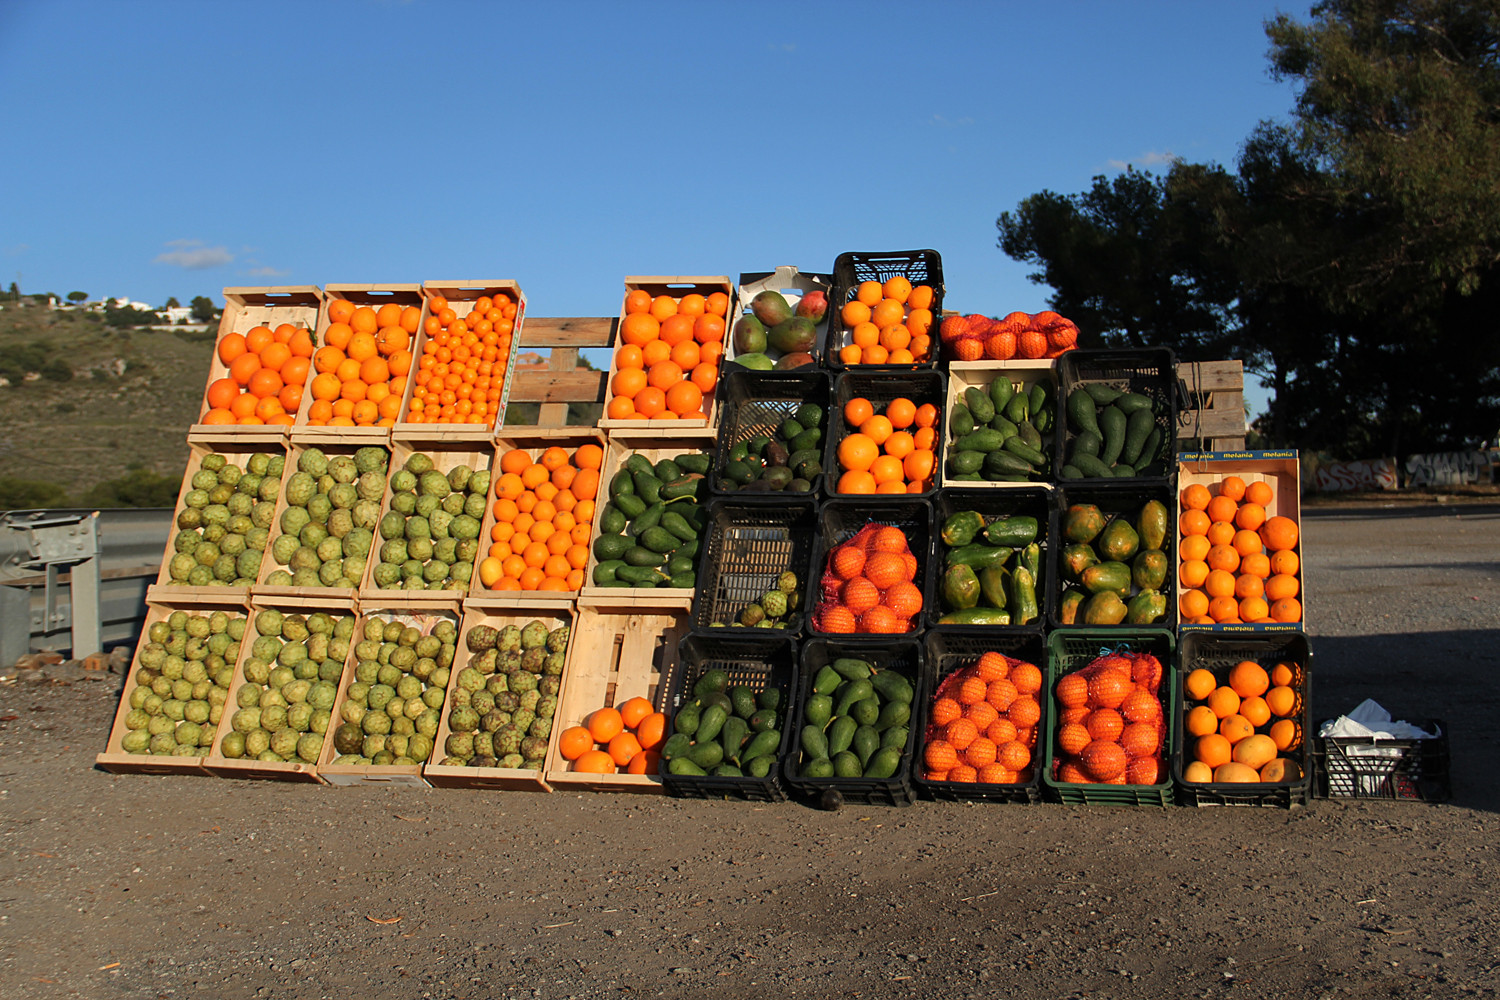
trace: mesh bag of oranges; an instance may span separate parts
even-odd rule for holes
[[[487,590],[562,592],[576,591],[583,585],[604,453],[599,443],[586,442],[571,450],[555,445],[537,450],[510,447],[501,452],[493,480],[486,553],[478,565],[479,584]]]
[[[614,353],[605,417],[610,420],[689,420],[706,422],[722,356],[730,299],[725,291],[693,292],[677,296],[636,287],[626,292],[618,346]]]
[[[243,334],[232,332],[221,338],[216,347],[217,357],[227,368],[226,375],[210,382],[205,393],[205,410],[200,422],[211,425],[292,425],[302,401],[315,348],[311,332],[304,327],[282,322],[274,328],[259,324]]]
[[[906,532],[897,526],[872,523],[830,550],[820,584],[818,603],[813,613],[814,627],[827,634],[871,633],[901,634],[918,630],[924,601],[921,587],[916,582],[918,562],[909,545]]]
[[[1036,664],[993,650],[983,652],[973,663],[950,673],[938,686],[931,699],[923,746],[923,781],[974,784],[1025,784],[1035,781],[1039,724],[1042,714],[1039,696],[1044,674]]]
[[[1272,482],[1227,475],[1214,484],[1192,483],[1179,489],[1179,610],[1182,622],[1201,625],[1228,624],[1279,624],[1300,622],[1303,617],[1300,593],[1299,525],[1292,517],[1268,514],[1277,499]]]
[[[462,316],[458,310],[467,303],[451,302],[441,294],[430,295],[427,304],[428,315],[423,322],[423,337],[404,422],[428,424],[464,424],[494,427],[503,414],[505,381],[513,349],[519,302],[506,292],[497,291],[492,294],[479,296]]]
[[[377,308],[336,297],[329,300],[327,310],[329,324],[323,332],[323,343],[312,355],[312,369],[305,423],[309,426],[392,426],[401,412],[402,401],[413,362],[411,347],[423,313],[418,305],[387,302]]]
[[[1052,736],[1053,781],[1064,784],[1156,785],[1166,780],[1164,757],[1167,747],[1167,723],[1161,699],[1163,663],[1151,652],[1121,650],[1100,655],[1085,666],[1056,678],[1052,693],[1057,713]]]

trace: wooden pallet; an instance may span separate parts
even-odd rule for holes
[[[1246,447],[1246,422],[1244,409],[1243,366],[1240,360],[1207,362],[1182,362],[1177,365],[1178,377],[1188,393],[1188,407],[1178,412],[1178,440],[1202,440],[1202,451],[1243,451]]]

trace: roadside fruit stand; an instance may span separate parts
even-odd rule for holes
[[[535,318],[513,279],[229,290],[170,540],[100,768],[348,784],[394,783],[511,791],[596,790],[781,801],[907,805],[921,800],[1291,806],[1308,802],[1316,783],[1296,452],[1245,452],[1238,362],[1178,364],[1168,350],[1079,350],[1075,325],[1056,313],[959,314],[935,251],[841,254],[828,275],[788,268],[726,276],[627,276],[613,317]],[[584,348],[609,349],[607,372],[578,367]],[[547,353],[546,366],[517,367],[521,349]],[[506,418],[521,403],[538,406],[535,424]],[[567,423],[577,403],[599,411],[587,424]]]

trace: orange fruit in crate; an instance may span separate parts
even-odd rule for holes
[[[585,753],[595,748],[595,742],[589,730],[582,726],[574,726],[565,729],[559,734],[558,751],[564,759],[570,761],[575,761]]]
[[[614,759],[604,750],[592,749],[585,752],[572,762],[572,771],[586,773],[613,774],[618,772]]]

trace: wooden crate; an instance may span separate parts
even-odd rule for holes
[[[332,440],[294,440],[288,450],[286,465],[274,515],[270,542],[267,547],[256,584],[252,589],[255,600],[262,602],[275,602],[279,606],[285,606],[286,602],[306,598],[352,602],[358,598],[358,588],[303,587],[270,585],[265,582],[268,576],[277,569],[285,568],[274,561],[273,548],[280,531],[281,518],[288,505],[286,499],[286,485],[296,471],[300,457],[307,449],[316,447],[330,458],[341,455],[352,457],[360,448],[368,446],[386,447],[386,441],[356,438],[348,442],[339,442]],[[387,486],[391,463],[387,461]],[[377,541],[379,537],[378,526],[374,533]]]
[[[126,718],[131,711],[130,698],[138,685],[136,680],[141,650],[150,642],[149,633],[152,626],[179,610],[194,614],[210,614],[223,610],[233,616],[244,617],[247,611],[243,596],[232,593],[215,594],[213,599],[178,599],[169,603],[148,601],[140,639],[126,675],[117,710],[108,738],[105,751],[96,755],[95,762],[100,769],[116,773],[169,774],[208,774],[204,758],[159,756],[126,752],[121,745],[127,729]],[[227,725],[227,718],[231,713],[226,710],[221,716],[219,727]]]
[[[228,375],[228,367],[219,359],[218,342],[231,333],[244,334],[255,327],[263,325],[274,329],[285,322],[314,331],[318,326],[325,295],[315,286],[282,286],[278,287],[232,287],[224,289],[225,303],[204,389],[214,381]],[[190,440],[201,434],[230,435],[237,433],[264,434],[269,431],[285,438],[287,428],[282,426],[230,425],[212,425],[201,423],[209,408],[205,396],[200,402],[198,420],[189,429]]]
[[[661,711],[667,702],[662,680],[675,672],[679,641],[689,631],[689,615],[684,611],[617,606],[579,607],[573,630],[568,662],[549,745],[545,780],[555,791],[582,790],[648,793],[660,793],[663,789],[660,775],[574,773],[559,752],[558,741],[562,730],[582,724],[593,711],[606,706],[617,706],[632,697],[645,697]]]
[[[387,303],[425,308],[425,301],[419,283],[378,285],[366,284],[332,284],[324,286],[325,300],[319,313],[315,341],[320,346],[326,343],[326,334],[331,322],[328,306],[334,299],[345,299],[357,306],[368,306],[377,310]],[[307,392],[290,432],[293,439],[301,443],[332,442],[357,442],[361,444],[385,444],[390,439],[390,427],[377,425],[349,427],[335,426],[312,426],[307,423],[311,393]]]
[[[625,279],[625,294],[622,299],[619,321],[625,319],[624,298],[632,291],[640,289],[654,297],[663,294],[678,298],[695,292],[706,296],[719,291],[729,298],[726,320],[726,341],[729,335],[729,324],[738,317],[737,288],[727,276],[630,276]],[[599,426],[611,431],[659,428],[665,424],[677,429],[714,427],[716,418],[714,389],[704,393],[702,413],[707,417],[703,420],[686,420],[616,419],[605,416],[600,419]],[[612,352],[608,381],[612,382],[618,369]],[[611,348],[618,348],[622,342],[617,334]]]
[[[483,625],[500,628],[513,624],[522,627],[534,620],[542,621],[550,630],[562,625],[573,625],[572,601],[554,601],[552,607],[539,607],[517,614],[518,609],[480,601],[466,602],[460,629],[458,652],[454,662],[432,760],[424,768],[424,775],[432,786],[502,790],[551,791],[542,771],[502,768],[445,765],[433,762],[446,756],[444,749],[450,732],[449,717],[454,708],[453,697],[459,674],[473,658],[464,640],[472,626]],[[565,684],[573,649],[576,645],[571,636],[562,677]],[[553,740],[549,736],[549,750]]]
[[[286,458],[286,439],[284,435],[270,428],[245,427],[240,430],[247,432],[259,430],[260,434],[244,433],[221,437],[214,435],[208,440],[189,441],[189,458],[174,510],[173,520],[157,577],[151,591],[154,599],[164,601],[176,599],[213,599],[215,595],[230,594],[242,599],[248,596],[250,587],[217,586],[195,587],[173,581],[168,571],[170,561],[175,554],[174,540],[177,530],[177,520],[185,509],[185,499],[191,488],[193,477],[200,471],[204,459],[210,454],[219,453],[242,470],[250,456],[261,452]]]
[[[1002,374],[1010,379],[1019,392],[1029,392],[1036,383],[1043,382],[1048,385],[1054,405],[1054,420],[1062,418],[1062,408],[1059,402],[1055,360],[1040,360],[951,362],[948,367],[949,378],[944,416],[939,432],[946,437],[946,457],[939,474],[941,486],[947,488],[1032,487],[1054,483],[1059,465],[1056,455],[1057,446],[1055,424],[1042,433],[1044,454],[1052,458],[1052,467],[1031,482],[1003,482],[954,480],[949,472],[948,463],[953,453],[954,436],[948,428],[948,422],[956,403],[963,402],[965,389],[976,387],[988,394],[989,386]]]
[[[1257,481],[1267,482],[1273,490],[1273,501],[1265,507],[1267,518],[1278,515],[1289,517],[1298,524],[1299,538],[1294,550],[1301,564],[1304,548],[1301,533],[1304,526],[1300,516],[1300,466],[1297,450],[1185,453],[1178,456],[1178,498],[1189,485],[1202,484],[1217,496],[1217,485],[1228,475],[1236,475],[1247,484]],[[1302,604],[1302,621],[1270,624],[1199,625],[1180,621],[1182,630],[1211,628],[1217,632],[1285,632],[1306,631],[1305,563],[1297,572],[1299,588],[1297,598]],[[1184,589],[1174,564],[1174,598],[1180,602]],[[1168,505],[1175,520],[1181,507],[1180,503]],[[1177,537],[1175,522],[1171,534]]]
[[[421,284],[424,303],[423,325],[413,339],[413,358],[420,359],[430,338],[426,331],[433,297],[441,295],[459,319],[466,319],[472,313],[479,298],[504,293],[516,302],[516,311],[509,343],[502,353],[503,379],[499,408],[493,419],[481,424],[442,424],[407,420],[416,383],[414,370],[406,385],[402,400],[401,415],[391,429],[393,439],[411,438],[447,440],[456,442],[489,443],[503,422],[506,404],[513,383],[515,360],[520,347],[527,300],[518,283],[512,280],[475,280],[461,281],[428,281]]]
[[[700,427],[697,432],[678,433],[671,436],[656,435],[638,436],[633,432],[612,433],[607,444],[601,476],[598,502],[601,507],[608,495],[608,485],[630,454],[639,453],[653,463],[690,451],[704,451],[712,458],[714,443],[711,430]],[[690,609],[694,591],[685,589],[662,587],[632,588],[601,587],[593,583],[593,575],[599,561],[593,550],[600,534],[599,520],[596,516],[590,543],[590,559],[585,571],[584,584],[579,593],[580,603],[587,603],[619,606],[625,604],[640,608],[655,608]],[[708,496],[707,481],[705,477],[701,503],[706,504]]]
[[[395,472],[401,469],[413,454],[423,453],[433,460],[434,470],[446,475],[459,465],[468,465],[473,472],[491,471],[496,453],[491,442],[418,438],[412,437],[393,442],[385,490],[381,503],[381,518],[390,512],[393,493],[391,482]],[[416,595],[439,595],[450,601],[460,601],[469,586],[438,591],[415,591],[380,588],[375,581],[375,568],[382,539],[377,526],[375,539],[359,591],[361,601],[366,604],[384,604]],[[480,554],[486,548],[485,537],[481,531],[475,560],[470,562],[471,576]]]
[[[1179,380],[1187,394],[1188,404],[1178,411],[1177,439],[1200,440],[1205,451],[1244,451],[1246,444],[1246,421],[1244,408],[1243,365],[1239,360],[1205,362],[1179,362],[1176,367]]]
[[[326,739],[317,766],[317,772],[323,782],[333,785],[393,785],[409,787],[429,787],[422,773],[425,764],[399,765],[367,765],[335,764],[334,760],[340,756],[332,739]],[[428,634],[441,618],[448,618],[457,625],[459,618],[455,604],[449,604],[439,613],[381,613],[362,608],[354,635],[362,637],[367,620],[374,618],[417,626],[424,635]],[[356,653],[357,639],[351,646],[332,713],[334,719],[340,719],[348,688],[355,678],[358,661]],[[435,740],[433,755],[440,749]]]
[[[294,607],[278,607],[266,604],[252,603],[249,608],[249,618],[226,704],[226,709],[209,755],[204,761],[207,772],[220,777],[286,781],[308,783],[323,783],[317,774],[317,766],[300,760],[283,762],[224,757],[221,747],[224,737],[232,731],[231,717],[236,709],[239,690],[247,683],[244,673],[244,661],[250,658],[250,649],[260,635],[256,627],[256,616],[261,611],[271,609],[290,614],[323,611],[338,619],[348,616],[358,617],[353,603],[330,601],[319,604],[304,604]],[[329,741],[338,724],[337,716],[332,716],[324,743]],[[342,668],[348,671],[347,657]]]
[[[582,444],[594,444],[604,448],[606,441],[602,434],[593,428],[558,428],[542,435],[502,436],[494,445],[490,495],[480,536],[481,550],[478,562],[482,563],[490,551],[493,543],[492,534],[496,522],[495,509],[495,489],[501,474],[500,462],[504,455],[514,449],[524,450],[533,461],[538,461],[549,447],[561,447],[573,454]],[[483,586],[477,564],[468,593],[470,599],[478,599],[504,606],[522,607],[543,606],[555,603],[560,596],[570,600],[578,591],[560,592],[556,591],[492,590]],[[598,494],[604,493],[602,477]]]

